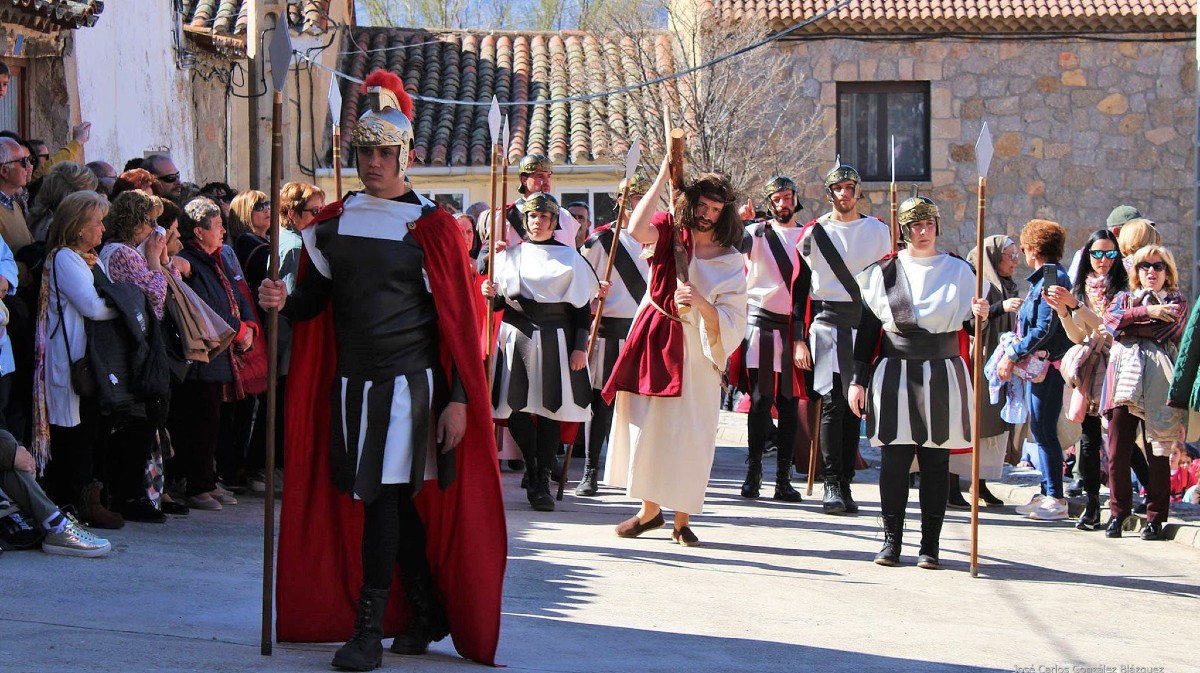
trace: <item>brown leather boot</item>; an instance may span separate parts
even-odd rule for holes
[[[102,484],[97,481],[92,481],[81,490],[78,506],[79,518],[91,527],[105,529],[119,529],[123,527],[125,522],[122,516],[107,509],[103,503],[101,496]]]

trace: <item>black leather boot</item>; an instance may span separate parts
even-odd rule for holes
[[[859,507],[857,503],[852,497],[850,484],[849,480],[841,480],[840,483],[842,497],[845,507],[844,512],[851,514],[859,512]]]
[[[898,564],[901,554],[904,519],[902,515],[890,515],[886,514],[882,516],[884,531],[884,545],[880,552],[875,555],[874,563],[885,566],[894,566]]]
[[[1105,536],[1108,538],[1122,538],[1123,527],[1124,523],[1128,516],[1119,518],[1111,515],[1106,525]]]
[[[574,493],[576,496],[587,497],[595,496],[598,489],[598,469],[589,466],[585,468],[584,473]]]
[[[751,448],[747,460],[747,476],[741,488],[741,495],[745,498],[759,498],[762,478],[762,450]]]
[[[395,638],[390,648],[391,652],[404,655],[418,655],[425,654],[430,643],[442,640],[449,634],[449,623],[430,576],[415,573],[413,579],[405,579],[405,589],[408,601],[410,618],[406,631]]]
[[[824,488],[824,494],[822,504],[823,512],[827,514],[839,514],[846,512],[846,504],[843,498],[840,481],[834,480],[827,478]]]
[[[940,569],[939,559],[940,545],[940,535],[943,523],[943,517],[926,515],[923,514],[921,520],[921,541],[917,566],[927,569]]]
[[[1089,493],[1087,497],[1087,501],[1084,512],[1081,515],[1075,527],[1080,530],[1088,531],[1092,531],[1098,528],[1100,521],[1100,506],[1098,494]]]
[[[354,633],[351,639],[337,650],[331,663],[333,667],[343,670],[360,671],[369,671],[378,668],[382,661],[382,652],[383,622],[389,591],[385,589],[364,588],[361,591]]]
[[[792,450],[779,447],[777,451],[776,464],[776,484],[773,499],[788,502],[802,502],[802,495],[791,485],[791,472],[793,456]]]
[[[552,476],[552,467],[540,467],[528,492],[529,501],[534,511],[551,512],[555,510],[555,501],[551,493],[550,483]]]
[[[961,489],[960,480],[958,475],[954,473],[948,474],[947,508],[957,510],[971,510],[971,504],[965,499]]]

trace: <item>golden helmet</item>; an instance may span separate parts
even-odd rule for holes
[[[909,240],[909,232],[912,225],[918,222],[928,220],[934,221],[937,234],[941,234],[940,219],[940,212],[936,203],[927,197],[918,195],[914,195],[901,203],[898,208],[897,215],[901,236],[905,241]]]
[[[351,134],[351,144],[355,147],[375,147],[398,146],[400,169],[402,173],[407,170],[410,154],[414,141],[414,132],[411,120],[413,105],[411,98],[404,89],[402,81],[394,74],[384,70],[375,70],[364,80],[364,91],[368,99],[369,109],[360,117]]]

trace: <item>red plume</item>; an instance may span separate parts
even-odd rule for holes
[[[400,104],[400,111],[412,121],[414,114],[414,108],[412,99],[406,91],[400,77],[389,71],[381,69],[372,72],[367,76],[363,84],[363,90],[365,94],[370,87],[379,86],[389,89],[395,94]]]

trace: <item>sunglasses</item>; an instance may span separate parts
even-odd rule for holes
[[[1105,257],[1109,259],[1114,260],[1118,258],[1120,254],[1119,250],[1114,249],[1112,250],[1101,250],[1093,249],[1088,252],[1092,258],[1098,260]]]
[[[0,165],[6,165],[16,163],[26,167],[33,165],[33,160],[31,156],[26,156],[19,159],[12,160],[1,163]]]
[[[156,177],[160,182],[169,183],[177,183],[180,179],[180,172],[174,172],[176,173]]]
[[[1138,271],[1147,271],[1152,269],[1156,272],[1160,273],[1166,270],[1167,266],[1166,262],[1161,261],[1153,262],[1148,262],[1144,261],[1137,264]]]
[[[252,209],[259,212],[269,210],[271,207],[271,200],[262,200],[257,203]]]

